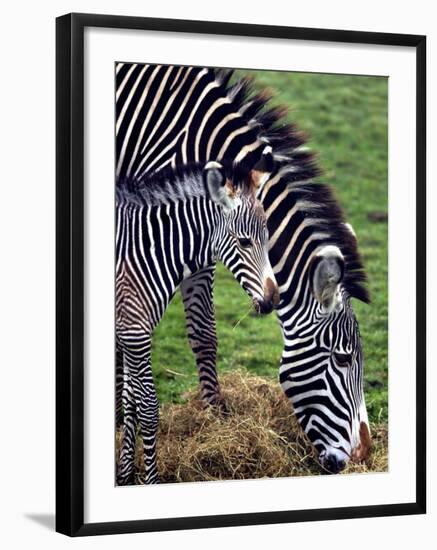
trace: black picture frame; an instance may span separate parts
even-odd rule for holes
[[[57,142],[56,153],[57,207],[56,226],[56,343],[56,531],[71,536],[77,536],[248,525],[416,514],[425,513],[426,509],[426,310],[426,218],[425,162],[426,158],[426,36],[227,23],[88,14],[67,14],[56,19],[56,124]],[[84,249],[84,32],[85,27],[99,27],[153,31],[273,38],[415,47],[417,64],[416,85],[416,205],[417,232],[416,243],[416,342],[416,498],[414,502],[356,507],[251,513],[84,524]]]

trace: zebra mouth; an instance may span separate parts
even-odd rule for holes
[[[263,315],[268,314],[272,312],[274,307],[273,302],[269,301],[269,302],[262,300],[252,299],[254,300],[252,300],[255,311],[259,314]]]
[[[322,468],[324,473],[329,474],[337,474],[341,472],[345,467],[350,457],[343,451],[338,450],[340,449],[336,449],[331,451],[323,451],[319,456],[320,465]]]

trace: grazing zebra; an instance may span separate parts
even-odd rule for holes
[[[202,168],[198,165],[136,181],[125,179],[117,182],[116,204],[116,343],[125,381],[123,400],[123,436],[117,475],[117,484],[128,484],[133,482],[136,422],[140,427],[144,450],[145,483],[149,484],[158,482],[156,459],[156,442],[158,423],[158,402],[151,369],[150,359],[152,334],[181,282],[220,259],[225,264],[252,299],[259,313],[270,313],[278,299],[277,288],[269,261],[267,248],[268,236],[264,211],[256,198],[252,175],[241,182],[235,168],[229,173],[218,162],[209,162]]]
[[[288,165],[274,173],[262,190],[259,197],[266,211],[269,235],[269,256],[280,291],[280,302],[277,311],[283,333],[284,343],[279,374],[281,386],[290,400],[300,423],[319,453],[319,460],[326,471],[336,473],[343,469],[350,457],[358,461],[366,458],[370,448],[370,436],[363,392],[363,356],[358,325],[351,304],[351,297],[368,303],[369,297],[364,283],[365,276],[354,233],[345,221],[342,213],[328,186],[301,182],[297,165]]]
[[[358,327],[352,309],[351,298],[369,301],[364,285],[364,272],[359,258],[355,237],[343,219],[340,209],[326,186],[310,182],[319,174],[312,155],[301,147],[305,140],[294,126],[284,123],[284,110],[269,108],[268,94],[253,95],[247,80],[228,87],[230,72],[184,67],[165,67],[149,66],[149,74],[155,74],[153,93],[145,78],[132,93],[147,99],[148,107],[136,118],[136,136],[153,134],[146,147],[156,149],[148,159],[132,137],[135,133],[117,135],[117,149],[128,148],[135,159],[129,163],[151,171],[186,160],[238,159],[249,166],[258,160],[263,147],[271,144],[277,169],[274,173],[271,163],[262,163],[260,199],[266,211],[270,238],[269,256],[280,287],[280,302],[278,312],[284,338],[284,348],[281,361],[280,380],[297,413],[300,423],[318,450],[321,464],[328,472],[340,471],[349,458],[364,459],[371,446],[362,383],[364,363]],[[196,356],[203,398],[210,404],[222,401],[216,371],[216,345],[214,310],[212,296],[214,269],[212,265],[181,285],[190,344]],[[126,98],[137,82],[133,74],[144,69],[142,65],[123,64],[117,67],[117,115],[125,109],[120,88]],[[177,102],[182,108],[173,112],[173,127],[168,130],[162,110],[175,103],[174,93],[188,73],[194,78],[189,86],[190,96],[187,100],[182,92]],[[164,86],[157,82],[171,69]]]

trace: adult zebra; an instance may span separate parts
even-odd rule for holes
[[[116,232],[116,335],[117,350],[122,361],[126,388],[123,404],[124,408],[123,438],[117,477],[118,484],[128,484],[133,481],[136,420],[140,426],[144,447],[145,483],[155,483],[158,479],[156,464],[156,442],[158,423],[158,402],[150,362],[152,332],[162,317],[174,293],[183,280],[221,259],[253,300],[257,310],[263,313],[271,312],[277,297],[277,289],[267,252],[268,235],[264,210],[256,198],[251,179],[239,183],[235,171],[228,175],[218,162],[209,162],[202,171],[199,166],[187,167],[177,172],[136,181],[122,180],[117,183]]]
[[[279,317],[284,338],[280,372],[281,383],[295,409],[302,426],[318,450],[321,463],[328,472],[339,472],[350,458],[364,459],[371,447],[362,381],[364,363],[358,327],[351,305],[352,297],[368,302],[368,295],[363,284],[365,277],[353,233],[345,223],[339,207],[326,186],[310,183],[318,172],[311,155],[300,148],[303,139],[293,126],[285,124],[281,110],[265,109],[270,99],[266,94],[254,95],[245,80],[228,87],[229,72],[181,67],[161,67],[123,64],[117,67],[117,116],[126,110],[122,95],[130,98],[129,109],[142,102],[135,121],[136,131],[117,134],[117,148],[129,150],[132,156],[129,165],[152,171],[166,165],[191,159],[210,160],[216,158],[236,159],[249,165],[255,162],[264,146],[270,143],[279,169],[263,166],[262,186],[260,198],[265,208],[270,238],[269,253],[280,290]],[[196,356],[203,396],[208,403],[220,402],[220,392],[215,368],[216,356],[215,324],[212,295],[214,273],[213,269],[197,274],[194,279],[181,285],[190,343]],[[165,122],[169,104],[179,104],[179,110],[173,110],[172,127],[168,132]],[[191,74],[192,80],[187,98],[181,84],[190,80]],[[152,84],[144,77],[146,69],[153,80]],[[152,134],[144,146],[137,142]],[[179,100],[173,93],[180,89]],[[123,171],[123,162],[117,168]]]

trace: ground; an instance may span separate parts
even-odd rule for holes
[[[197,389],[184,395],[184,404],[165,403],[161,406],[157,450],[160,479],[162,483],[266,478],[318,475],[324,471],[319,463],[316,452],[301,428],[282,389],[277,382],[253,374],[247,369],[237,369],[221,375],[222,394],[227,408],[226,414],[219,413],[216,409],[205,408]],[[387,440],[387,426],[383,424],[372,424],[373,451],[364,463],[349,462],[344,472],[349,474],[386,471],[388,467]],[[136,483],[144,483],[143,444],[138,436],[136,451],[137,474]],[[122,434],[118,431],[116,449],[120,449]]]
[[[353,305],[359,322],[365,357],[365,392],[370,421],[382,425],[388,422],[387,312],[387,79],[380,77],[364,77],[293,73],[258,72],[254,73],[256,86],[261,88],[270,87],[275,95],[275,101],[290,108],[289,118],[310,135],[308,145],[317,152],[323,174],[318,180],[332,185],[349,221],[354,227],[369,278],[372,304],[366,305],[354,300]],[[250,306],[249,300],[230,274],[220,265],[217,274],[215,298],[219,345],[218,364],[219,373],[240,368],[272,380],[277,380],[282,341],[278,324],[274,315],[263,317],[247,314]],[[154,336],[152,362],[160,402],[183,402],[186,391],[196,387],[197,375],[192,354],[187,344],[181,299],[178,294],[168,309]]]

